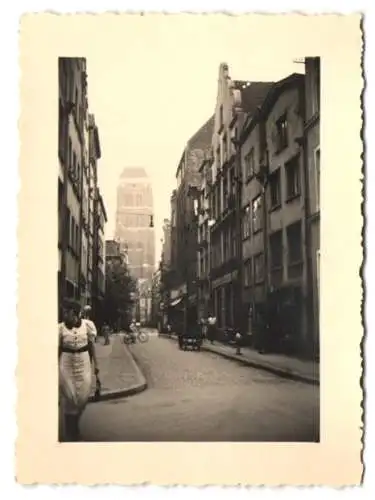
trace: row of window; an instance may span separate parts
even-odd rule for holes
[[[149,227],[150,225],[150,215],[128,214],[126,214],[121,216],[121,220],[123,224],[127,227]]]
[[[211,246],[212,250],[212,266],[217,267],[237,256],[237,240],[235,236],[235,228],[229,225],[219,236],[219,238],[213,241]]]
[[[236,138],[236,129],[232,129],[227,132],[229,133],[224,133],[219,139],[219,143],[216,152],[216,164],[219,171],[227,161],[229,161],[232,155],[235,154],[235,146],[232,140]]]
[[[271,209],[275,209],[281,205],[284,198],[287,201],[301,195],[301,174],[300,155],[296,155],[286,163],[282,173],[281,166],[271,174],[269,178],[269,205]],[[319,211],[320,199],[320,148],[318,147],[314,153],[314,177],[315,199],[315,208]],[[254,166],[254,149],[246,156],[246,163],[245,174],[247,181],[251,180],[255,173]],[[284,172],[285,186],[283,185],[282,178]]]
[[[300,157],[297,155],[285,164],[285,175],[286,179],[285,194],[285,199],[288,200],[300,195],[301,191]],[[270,207],[275,208],[281,205],[282,197],[281,179],[280,168],[279,168],[271,174],[269,180],[269,193]],[[234,202],[235,189],[234,170],[230,169],[227,176],[223,178],[223,210],[229,209]],[[217,218],[221,212],[221,185],[216,185],[212,197],[212,214],[213,218]],[[248,180],[254,176],[254,155],[253,150],[246,158],[246,175]],[[245,210],[245,219],[244,238],[249,237],[250,205]],[[257,199],[252,202],[254,209],[254,218],[258,217],[257,209],[261,202]],[[254,231],[260,230],[256,228]]]
[[[78,256],[80,255],[80,235],[79,226],[68,208],[66,208],[66,215],[67,213],[66,219],[67,225],[68,245],[75,255]]]
[[[235,180],[234,169],[232,166],[225,174],[223,178],[222,185],[218,184],[214,186],[211,200],[212,204],[212,216],[215,220],[219,217],[221,213],[226,211],[226,210],[235,208],[234,205],[236,190],[236,185]]]
[[[59,61],[59,83],[63,99],[72,102],[75,106],[74,111],[74,117],[78,126],[81,130],[83,129],[84,119],[83,107],[81,101],[81,96],[78,88],[83,88],[83,82],[85,75],[78,67],[74,68],[69,64],[65,65]]]
[[[247,239],[252,233],[254,234],[262,229],[263,221],[263,216],[262,209],[263,205],[261,196],[259,194],[252,202],[252,203],[246,206],[244,211],[242,229],[243,235],[242,233],[243,239]]]
[[[58,212],[59,216],[58,225],[58,241],[59,245],[63,242],[64,234],[64,228],[66,223],[66,234],[68,246],[75,254],[78,258],[80,250],[80,238],[81,238],[79,226],[70,212],[69,208],[63,209],[64,204],[63,195],[63,184],[59,179],[58,186]],[[82,247],[82,252],[81,256],[82,262],[86,262],[87,258],[89,259],[89,266],[92,267],[92,250],[89,246],[89,251],[87,251],[87,246],[83,242]]]
[[[284,167],[285,177],[285,191],[284,196],[286,201],[287,201],[301,194],[301,179],[300,158],[299,154],[287,162]],[[282,194],[281,167],[280,167],[270,175],[269,184],[270,185],[269,194],[270,208],[273,209],[279,207],[282,202]]]
[[[126,244],[128,250],[131,251],[144,251],[146,247],[146,246],[144,243],[140,242],[136,242],[128,241]]]
[[[67,159],[68,163],[68,167],[77,189],[79,194],[81,193],[82,186],[81,182],[82,178],[82,170],[80,161],[76,153],[73,148],[71,139],[69,136],[68,143],[68,157]]]
[[[125,193],[121,198],[121,203],[126,207],[132,207],[143,206],[144,201],[144,197],[142,193],[136,193],[138,194],[130,193]]]
[[[272,234],[269,239],[269,257],[270,259],[269,266],[271,273],[278,270],[282,269],[284,265],[284,257],[283,252],[285,251],[287,257],[288,273],[290,273],[290,277],[297,277],[292,268],[302,263],[303,258],[302,243],[302,230],[301,221],[292,224],[286,228],[286,245],[283,244],[283,231],[281,230]],[[264,279],[265,272],[264,259],[264,253],[259,253],[246,262],[244,272],[244,283],[247,288],[253,284],[261,283]]]
[[[72,102],[74,105],[73,114],[77,127],[81,134],[83,134],[85,123],[85,112],[81,96],[78,88],[81,87],[81,81],[77,81],[77,77],[81,80],[85,75],[81,72],[77,73],[70,65],[66,65],[61,61],[59,61],[59,84],[61,91],[63,100]],[[58,149],[60,158],[63,162],[70,161],[70,156],[66,157],[66,142],[68,129],[67,124],[67,118],[61,101],[59,99],[59,142]]]

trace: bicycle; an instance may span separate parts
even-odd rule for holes
[[[139,330],[136,331],[138,332],[130,333],[125,333],[124,338],[124,343],[129,345],[130,344],[134,344],[138,341],[140,343],[144,343],[148,341],[149,339],[149,334],[143,331]]]

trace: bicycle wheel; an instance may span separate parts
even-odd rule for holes
[[[138,336],[138,339],[140,343],[144,343],[148,341],[149,339],[149,338],[148,334],[144,332],[140,332]]]

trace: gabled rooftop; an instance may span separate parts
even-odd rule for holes
[[[276,82],[255,82],[234,80],[233,83],[233,88],[241,92],[241,102],[243,111],[246,113],[252,114],[256,111],[257,107],[261,105],[268,93]]]

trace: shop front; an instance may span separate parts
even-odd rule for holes
[[[267,321],[271,346],[277,350],[292,353],[296,353],[301,350],[303,342],[302,334],[303,330],[303,323],[304,305],[301,285],[287,285],[270,291],[267,298]]]
[[[192,294],[188,296],[186,312],[186,327],[188,330],[192,329],[196,329],[199,322],[198,317],[198,299],[197,294]]]
[[[233,273],[228,273],[212,282],[214,313],[217,319],[217,326],[222,329],[228,328],[232,328],[236,326],[236,282],[237,274],[235,270]]]

